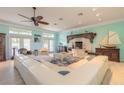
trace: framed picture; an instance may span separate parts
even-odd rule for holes
[[[34,42],[37,43],[41,41],[41,35],[35,34],[34,37]]]

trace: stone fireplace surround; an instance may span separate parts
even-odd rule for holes
[[[93,41],[97,34],[92,32],[86,32],[86,33],[71,35],[67,36],[68,47],[70,47],[72,49],[76,49],[85,51],[90,52],[92,52],[92,45]],[[77,45],[79,46],[77,48],[76,43],[77,42],[81,42],[77,44],[81,44],[82,41],[82,45]],[[81,47],[82,46],[82,49]]]
[[[75,38],[71,40],[70,40],[68,44],[68,47],[76,49],[82,49],[86,51],[89,51],[89,53],[92,49],[92,44],[89,39],[85,38]],[[82,48],[76,47],[76,42],[82,42]]]

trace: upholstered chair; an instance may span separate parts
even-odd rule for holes
[[[19,54],[23,54],[26,55],[27,53],[27,49],[25,48],[21,48],[18,50]]]
[[[42,48],[39,50],[41,55],[48,55],[48,51],[49,52],[47,48]]]

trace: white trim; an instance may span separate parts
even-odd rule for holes
[[[17,28],[9,27],[9,34],[18,35],[28,36],[32,36],[32,30],[28,30],[22,29]]]
[[[123,19],[114,20],[105,22],[103,22],[91,25],[83,26],[82,28],[82,26],[74,28],[66,29],[61,32],[69,32],[73,30],[77,30],[90,28],[94,27],[99,26],[110,24],[116,23],[124,21],[124,17]]]

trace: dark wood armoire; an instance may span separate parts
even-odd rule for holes
[[[5,54],[6,56],[5,51],[5,46],[6,48],[5,43],[6,45],[5,40],[5,34],[1,33],[0,34],[0,62],[7,60],[6,59],[6,58]]]

